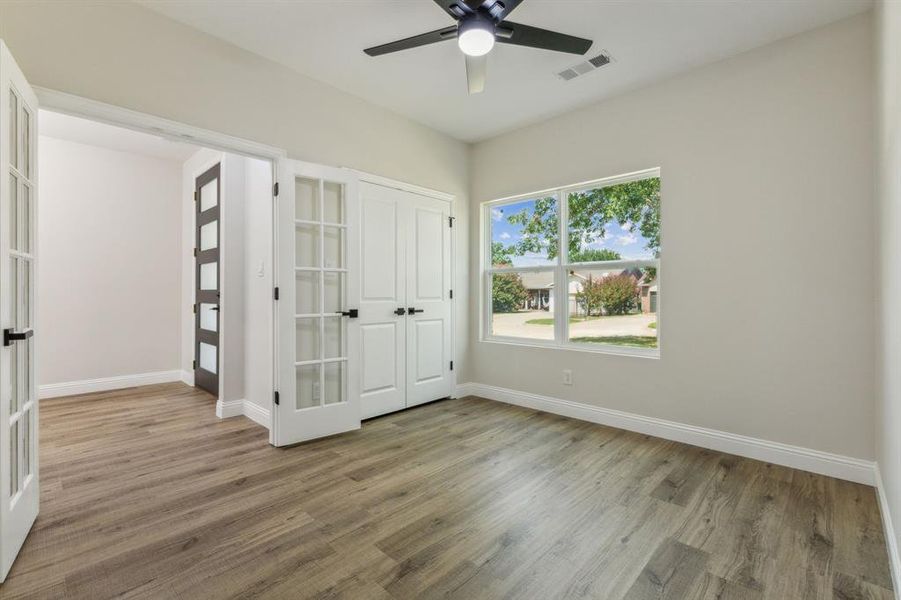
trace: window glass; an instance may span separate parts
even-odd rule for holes
[[[595,344],[647,348],[657,348],[657,325],[656,312],[658,288],[655,267],[644,268],[588,269],[575,266],[569,270],[568,308],[569,322],[569,341],[581,344]]]
[[[558,204],[555,196],[522,200],[501,204],[492,205],[489,210],[491,233],[492,265],[497,266],[526,267],[552,265],[557,262],[559,239]]]
[[[498,273],[492,273],[491,334],[495,336],[547,340],[554,340],[554,306],[553,301],[554,274],[552,270]]]
[[[660,243],[659,225],[660,219],[660,177],[643,179],[572,192],[567,195],[568,215],[569,263],[574,263],[629,259],[651,259],[659,257]]]

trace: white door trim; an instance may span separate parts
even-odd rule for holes
[[[287,156],[287,150],[179,122],[59,91],[35,86],[34,90],[41,108],[105,123],[168,138],[172,140],[248,156],[276,161]]]
[[[361,182],[366,182],[400,190],[452,203],[457,198],[452,194],[381,176],[357,170],[351,170],[356,174]]]

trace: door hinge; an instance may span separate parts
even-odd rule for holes
[[[275,405],[279,405],[280,403],[280,398],[279,393],[280,392],[276,391],[274,393],[274,403]]]
[[[197,303],[193,304],[193,313],[196,314],[197,312]]]
[[[455,217],[451,216],[448,218],[449,227],[452,228],[455,220]]]
[[[452,299],[453,299],[454,295],[453,290],[450,290],[449,293],[449,298]]]
[[[198,249],[196,248],[193,249],[193,254],[195,258],[197,257],[198,253]]]
[[[274,300],[278,301],[279,299],[279,287],[275,287],[274,290]]]
[[[275,182],[273,186],[273,193],[274,197],[278,197],[279,195],[279,183],[277,182]]]
[[[454,369],[454,362],[452,361],[450,361],[450,370],[453,371]]]
[[[193,360],[192,363],[192,369],[196,370],[197,368],[197,364],[196,360]]]
[[[198,201],[198,193],[195,189],[195,191],[193,195],[193,199],[195,203]]]

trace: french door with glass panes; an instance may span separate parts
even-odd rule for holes
[[[36,159],[37,100],[6,46],[0,40],[0,165],[5,179],[0,186],[0,316],[3,332],[3,345],[0,349],[0,583],[5,579],[37,515],[39,490],[37,449],[38,411],[34,377],[35,367],[34,309],[36,230],[37,170]]]
[[[278,388],[274,410],[272,441],[277,447],[360,428],[358,355],[359,341],[358,308],[359,293],[357,281],[350,274],[359,272],[359,242],[357,230],[359,215],[359,199],[357,178],[348,171],[284,160],[280,165],[277,222],[278,277],[277,282],[277,376]]]

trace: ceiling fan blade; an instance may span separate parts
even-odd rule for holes
[[[468,85],[468,89],[470,94],[482,93],[485,88],[487,73],[487,63],[488,55],[475,57],[466,55],[466,70]]]
[[[364,52],[370,56],[377,56],[418,47],[451,39],[455,39],[457,34],[457,25],[452,26],[385,44],[365,49]]]
[[[593,44],[592,40],[572,36],[552,31],[511,22],[503,21],[497,28],[497,42],[575,54],[584,55]]]
[[[454,19],[458,20],[468,15],[475,13],[476,9],[472,8],[466,0],[434,0],[442,9]]]

